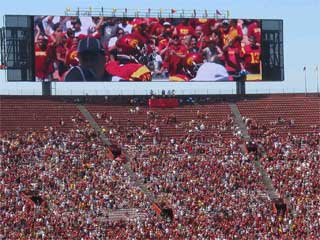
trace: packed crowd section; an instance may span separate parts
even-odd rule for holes
[[[222,142],[227,138],[221,137],[221,132],[217,131],[211,138],[202,133],[208,130],[201,129],[201,124],[205,122],[206,114],[198,111],[193,112],[193,119],[180,118],[171,114],[160,115],[161,110],[148,110],[144,111],[143,107],[131,107],[126,110],[130,113],[127,118],[133,118],[127,123],[125,118],[120,121],[113,116],[103,112],[97,112],[97,108],[92,108],[97,120],[103,125],[103,130],[112,139],[118,139],[124,148],[124,143],[128,143],[128,151],[133,157],[131,161],[131,167],[141,179],[142,177],[149,188],[159,197],[161,204],[167,207],[175,207],[174,212],[181,212],[191,214],[197,216],[199,209],[207,204],[209,200],[205,197],[210,193],[210,187],[205,184],[207,179],[203,176],[208,176],[213,168],[222,175],[226,171],[224,168],[236,170],[241,164],[241,154],[239,148],[236,147],[239,143],[237,138],[230,138],[229,142]],[[184,132],[184,136],[179,139],[164,139],[145,148],[145,136],[150,134],[156,136],[162,134],[162,124],[179,124],[184,127],[176,130]],[[273,222],[273,227],[269,226],[270,230],[264,229],[265,233],[271,231],[270,236],[279,236],[279,232],[276,214],[271,213],[271,202],[267,200],[267,196],[261,197],[259,195],[260,207],[266,211],[258,216],[268,216],[270,222]],[[230,161],[229,157],[233,158],[237,154],[234,169],[232,161],[221,169],[212,167],[220,163],[213,161],[208,161],[207,158],[211,154]],[[227,115],[222,121],[212,125],[216,129],[222,129],[235,130],[232,117]],[[251,180],[249,176],[250,184],[244,181],[243,185],[250,189],[251,193],[239,190],[248,200],[251,198],[250,194],[260,192],[261,185],[255,185],[250,188],[251,181],[256,182],[256,179]],[[231,223],[227,221],[224,227],[213,228],[215,232],[219,232],[219,228],[223,229],[218,235],[227,237],[229,233],[224,235]],[[250,171],[247,169],[242,172],[241,183],[243,178],[252,171],[252,162],[253,156],[252,155],[248,163]],[[175,204],[188,196],[191,199],[181,206]],[[289,234],[290,222],[285,225],[283,235]],[[236,185],[235,190],[230,187],[229,191],[238,192],[238,183],[232,182],[231,186]],[[136,120],[140,115],[144,116],[145,122]],[[219,200],[229,198],[223,194],[222,196],[216,196]],[[225,185],[219,185],[217,182],[217,188],[225,189]],[[195,231],[192,235],[201,233],[205,230],[201,228],[199,232]],[[209,232],[205,236],[209,237],[217,236]],[[235,149],[228,149],[229,145],[235,145]],[[196,189],[194,196],[189,193]],[[208,165],[207,169],[203,171],[203,167]],[[136,126],[139,122],[143,127]],[[108,108],[101,106],[100,110]],[[202,109],[198,105],[195,109]],[[126,111],[121,106],[122,112]],[[232,181],[237,181],[235,176]],[[214,195],[220,193],[212,193],[214,199]],[[197,176],[192,175],[197,172]],[[204,184],[204,189],[200,188]],[[187,210],[195,208],[193,211]],[[247,235],[251,230],[247,230]],[[131,147],[134,144],[136,148]],[[218,149],[212,152],[212,149]],[[238,196],[239,192],[234,194]],[[213,183],[217,180],[214,178]],[[133,131],[134,135],[130,135]],[[176,196],[184,196],[180,198]],[[186,115],[186,108],[184,111]]]
[[[68,131],[61,131],[49,126],[43,132],[33,131],[18,134],[14,133],[1,135],[0,188],[1,199],[0,212],[0,239],[73,239],[266,239],[318,239],[320,234],[319,223],[319,184],[316,180],[319,171],[320,141],[319,132],[311,131],[307,136],[296,136],[292,134],[284,137],[269,129],[273,125],[266,125],[259,135],[255,135],[251,138],[259,145],[259,156],[254,152],[244,153],[241,147],[243,144],[241,131],[236,127],[234,117],[230,112],[222,117],[218,113],[201,111],[201,106],[193,106],[191,113],[186,119],[175,113],[175,109],[165,111],[150,109],[138,105],[125,108],[127,112],[125,119],[120,119],[103,110],[108,107],[91,108],[91,112],[100,125],[103,132],[113,143],[120,146],[127,155],[127,159],[123,154],[115,159],[84,118],[79,113],[69,118],[72,128]],[[273,204],[265,191],[260,174],[253,166],[253,160],[258,158],[267,171],[280,197],[286,200],[287,210],[273,209]],[[171,209],[173,214],[164,218],[156,214],[149,199],[134,183],[140,179],[155,197],[157,204],[163,209]],[[112,220],[107,217],[113,210],[133,208],[144,214],[143,218],[138,216],[133,219]],[[260,125],[259,121],[244,116],[243,120],[249,129]],[[168,125],[182,134],[170,138],[165,132]],[[136,177],[130,178],[123,165],[129,164]],[[217,121],[209,121],[216,117]]]
[[[253,121],[243,118],[249,130],[252,128],[256,129],[256,125],[260,129],[259,133],[254,136],[253,141],[259,145],[260,151],[260,160],[272,180],[273,184],[278,191],[281,198],[286,198],[289,205],[293,207],[292,212],[294,216],[296,229],[295,236],[301,238],[307,237],[311,239],[315,239],[319,238],[320,230],[319,217],[320,219],[320,203],[319,205],[320,187],[318,177],[320,166],[320,126],[314,123],[310,128],[310,132],[303,135],[296,135],[289,133],[286,135],[280,134],[274,130],[274,123],[264,124],[263,128],[259,127],[260,123],[257,121]],[[285,124],[281,122],[276,124]]]
[[[1,190],[0,239],[98,239],[105,238],[107,229],[104,225],[108,215],[108,211],[119,208],[127,208],[138,207],[143,209],[147,203],[144,199],[144,195],[137,188],[133,186],[122,166],[124,162],[121,158],[113,159],[107,147],[103,145],[97,136],[80,115],[73,117],[74,127],[68,132],[60,132],[50,126],[41,133],[34,131],[21,134],[6,134],[1,136],[1,163],[0,174]]]

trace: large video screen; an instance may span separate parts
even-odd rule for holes
[[[250,81],[263,81],[262,57],[261,20],[253,19],[210,19],[140,18],[99,17],[83,16],[77,17],[69,16],[34,16],[34,39],[35,81],[125,81],[166,82],[170,81],[185,82],[233,82],[240,78]]]

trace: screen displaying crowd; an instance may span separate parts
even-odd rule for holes
[[[66,16],[34,16],[35,47],[35,75],[36,81],[169,81],[233,81],[241,76],[248,81],[253,80],[257,81],[262,80],[261,53],[261,20],[234,19],[183,19],[161,18],[128,18],[96,17],[82,16],[78,17]]]

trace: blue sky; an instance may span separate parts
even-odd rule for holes
[[[153,0],[103,1],[70,0],[38,1],[10,1],[6,0],[1,2],[0,15],[11,14],[46,15],[63,15],[66,7],[76,8],[77,7],[100,7],[102,6],[106,8],[150,9],[183,9],[190,10],[194,9],[205,10],[203,9],[213,10],[217,9],[224,10],[229,10],[232,18],[259,18],[284,19],[284,52],[285,74],[285,81],[277,83],[251,83],[247,84],[247,89],[267,89],[272,92],[281,89],[292,89],[292,91],[304,91],[304,76],[303,67],[307,66],[307,85],[308,91],[316,92],[316,79],[315,66],[320,64],[320,33],[319,29],[320,17],[320,0],[243,0],[239,1],[221,0],[167,0],[157,1]],[[0,26],[2,26],[2,19],[1,17]]]

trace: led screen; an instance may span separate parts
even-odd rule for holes
[[[261,20],[235,19],[210,19],[134,18],[73,16],[34,16],[34,25],[35,77],[36,81],[117,81],[132,82],[139,81],[152,82],[156,81],[169,82],[215,82],[219,81],[232,82],[242,77],[247,81],[263,81],[262,61]]]

